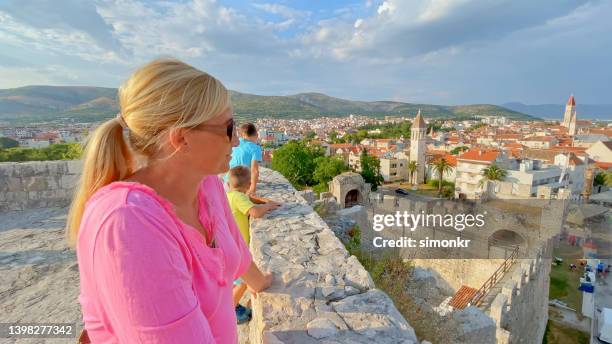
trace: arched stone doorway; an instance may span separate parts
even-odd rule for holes
[[[349,208],[355,205],[361,204],[360,203],[360,195],[358,190],[354,189],[348,192],[345,197],[345,208]]]
[[[489,258],[506,258],[510,256],[514,250],[518,249],[520,250],[525,247],[526,241],[520,234],[514,231],[505,229],[501,229],[496,231],[489,236],[488,241]]]
[[[329,189],[332,194],[340,204],[343,209],[357,205],[365,205],[365,201],[369,199],[371,185],[365,182],[360,174],[352,172],[345,172],[333,178],[329,185]]]

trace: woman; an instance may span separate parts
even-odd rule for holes
[[[255,293],[267,288],[273,279],[271,274],[263,274],[254,263],[234,221],[218,174],[228,171],[232,147],[238,143],[228,91],[220,82],[211,76],[179,61],[165,59],[151,62],[135,72],[119,90],[120,115],[98,127],[86,145],[82,177],[70,210],[68,222],[68,238],[76,246],[81,282],[80,300],[87,335],[93,343],[237,343],[236,319],[232,299],[232,281],[240,276]],[[135,166],[136,161],[142,161],[140,169]]]

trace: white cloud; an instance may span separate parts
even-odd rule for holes
[[[39,28],[18,21],[10,14],[0,11],[0,42],[3,42],[29,49],[33,48],[40,51],[45,51],[55,54],[67,54],[79,57],[87,61],[103,63],[122,63],[124,62],[116,52],[108,50],[102,47],[86,32],[78,30],[73,30],[65,28]]]
[[[387,13],[392,15],[395,10],[395,6],[393,2],[391,1],[384,1],[377,9],[377,13],[380,15]]]
[[[302,11],[283,5],[279,4],[261,3],[257,3],[252,5],[254,7],[260,10],[264,11],[268,13],[279,15],[285,18],[299,18],[308,16],[312,13],[309,11]]]

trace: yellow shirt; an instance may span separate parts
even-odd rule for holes
[[[235,219],[239,229],[247,245],[251,244],[250,243],[249,219],[248,214],[249,209],[255,205],[246,194],[235,190],[227,192],[227,195],[230,207]]]

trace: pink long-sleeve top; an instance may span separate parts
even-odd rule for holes
[[[176,215],[172,204],[146,185],[132,182],[114,182],[97,191],[87,203],[77,239],[77,256],[79,264],[81,288],[79,299],[82,309],[84,326],[92,343],[237,343],[237,327],[232,298],[232,281],[243,274],[251,264],[251,257],[233,218],[222,184],[217,176],[209,176],[203,179],[198,191],[199,217],[203,226],[215,240],[215,247],[206,246],[204,236],[194,228],[182,222]]]

